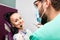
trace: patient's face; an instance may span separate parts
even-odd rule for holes
[[[10,18],[11,24],[15,27],[19,29],[22,29],[24,25],[24,23],[23,18],[17,13],[15,13],[11,15]]]

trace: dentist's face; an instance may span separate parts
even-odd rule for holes
[[[24,24],[23,18],[17,13],[15,13],[11,15],[10,18],[11,24],[15,27],[19,29],[23,28]]]
[[[41,20],[42,21],[42,20],[47,20],[47,17],[45,13],[43,14],[44,11],[44,8],[43,8],[43,2],[37,0],[35,1],[34,4],[38,10],[39,12],[39,15],[41,17],[41,19],[43,19]],[[44,15],[42,16],[42,14]],[[46,21],[44,21],[46,23]],[[42,16],[42,17],[41,16]]]
[[[38,10],[39,12],[39,16],[41,17],[44,10],[43,11],[43,6],[41,2],[41,1],[36,0],[34,3],[34,4]]]

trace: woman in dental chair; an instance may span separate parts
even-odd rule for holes
[[[27,29],[24,29],[24,22],[23,18],[18,14],[20,13],[14,12],[9,12],[4,15],[5,20],[9,22],[10,23],[12,27],[11,26],[11,31],[13,34],[13,40],[29,40],[29,37],[31,33],[31,31]]]

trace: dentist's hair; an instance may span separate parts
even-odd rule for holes
[[[57,11],[59,11],[60,10],[60,0],[50,0],[52,7]],[[43,2],[44,0],[37,0],[37,1]],[[45,1],[47,1],[45,0]]]
[[[51,0],[51,4],[56,11],[60,10],[60,0]]]

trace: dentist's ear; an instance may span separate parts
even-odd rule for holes
[[[48,0],[46,0],[44,4],[44,7],[47,8],[50,6],[50,1]]]
[[[50,1],[49,0],[45,0],[43,3],[43,7],[44,11],[42,14],[41,19],[42,17],[46,11],[50,4]]]

